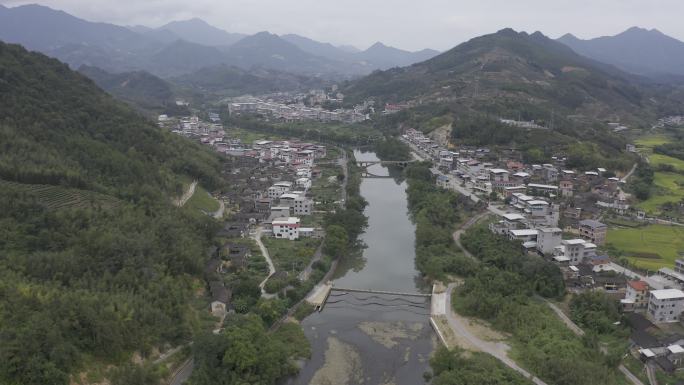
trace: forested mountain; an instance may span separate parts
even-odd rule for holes
[[[408,67],[379,72],[349,84],[345,89],[346,95],[356,100],[371,97],[390,102],[409,101],[420,104],[434,103],[455,105],[504,117],[543,120],[550,120],[552,111],[559,117],[572,116],[589,119],[620,119],[624,121],[642,122],[657,117],[659,108],[670,108],[666,93],[655,93],[653,85],[613,67],[581,56],[562,44],[550,39],[538,32],[531,34],[506,29],[496,33],[475,38],[429,60]]]
[[[568,46],[581,55],[606,63],[614,65],[626,71],[634,73],[658,78],[663,76],[672,75],[684,76],[684,42],[678,40],[666,35],[655,29],[649,30],[637,27],[633,27],[615,36],[607,36],[586,40],[580,39],[568,33],[557,40]]]
[[[212,67],[207,67],[192,73],[169,79],[170,81],[181,86],[188,87],[200,92],[206,92],[223,96],[235,96],[245,94],[261,94],[273,92],[300,90],[306,90],[314,88],[322,88],[327,84],[323,79],[262,68],[254,68],[248,71],[234,66],[221,65]]]
[[[165,109],[171,104],[175,103],[174,93],[170,83],[145,71],[138,71],[112,74],[96,67],[82,66],[77,71],[94,81],[99,87],[120,99],[128,102],[144,110],[154,111],[158,112]]]
[[[199,320],[192,306],[196,278],[201,272],[214,224],[207,218],[188,210],[173,208],[170,203],[187,180],[198,179],[209,188],[219,185],[219,159],[196,144],[164,132],[120,102],[105,94],[91,81],[57,61],[14,45],[0,44],[0,180],[4,181],[0,190],[0,302],[0,383],[28,385],[65,384],[95,366],[129,362],[133,351],[145,357],[156,347],[188,341]],[[65,201],[63,194],[75,196],[82,192],[85,199]]]
[[[231,33],[215,27],[198,18],[194,18],[189,20],[175,21],[168,23],[154,30],[157,31],[169,31],[180,38],[187,41],[208,46],[227,46],[235,43],[248,35],[236,33]]]

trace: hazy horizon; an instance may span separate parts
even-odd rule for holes
[[[650,29],[654,28],[677,39],[684,40],[684,28],[673,15],[684,11],[684,3],[673,0],[657,0],[647,3],[636,0],[605,0],[599,4],[586,0],[581,0],[565,4],[554,4],[541,0],[524,0],[517,2],[498,0],[471,2],[440,0],[430,0],[418,3],[406,0],[364,2],[357,0],[326,4],[311,0],[300,0],[295,4],[272,0],[232,0],[228,2],[213,0],[197,0],[191,3],[177,0],[157,0],[142,2],[130,0],[91,0],[85,3],[79,0],[50,0],[44,1],[0,0],[0,4],[10,7],[28,4],[38,4],[61,10],[88,21],[109,23],[125,26],[141,25],[156,28],[169,22],[199,18],[214,26],[230,32],[249,34],[266,31],[280,35],[291,33],[338,45],[351,45],[364,50],[379,40],[387,45],[413,51],[428,48],[444,51],[472,38],[509,27],[519,31],[539,31],[555,39],[569,32],[582,39],[616,34],[634,26]],[[400,31],[393,27],[399,25]]]

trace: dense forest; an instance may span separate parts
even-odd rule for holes
[[[0,190],[0,284],[0,383],[15,385],[69,384],[77,373],[87,372],[93,366],[118,365],[109,375],[115,385],[129,383],[132,378],[155,380],[143,367],[126,364],[134,353],[144,359],[157,349],[188,341],[200,326],[199,314],[194,305],[198,283],[216,225],[203,215],[172,207],[171,201],[188,181],[196,178],[209,187],[220,185],[220,158],[192,143],[163,131],[96,87],[94,83],[57,61],[14,45],[0,44],[0,179],[7,181]],[[80,195],[89,198],[77,204],[59,205],[60,194]]]
[[[0,156],[0,178],[30,184],[43,183],[92,190],[112,194],[129,200],[156,199],[162,193],[175,195],[182,184],[180,176],[198,177],[204,186],[211,188],[219,183],[219,162],[218,158],[186,140],[161,131],[154,124],[99,89],[92,81],[69,69],[66,65],[42,55],[28,52],[19,46],[0,43]]]

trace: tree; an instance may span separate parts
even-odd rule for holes
[[[327,227],[326,231],[326,235],[324,243],[324,252],[329,255],[335,258],[343,256],[347,253],[349,242],[349,237],[346,230],[341,226],[336,225],[332,225]]]

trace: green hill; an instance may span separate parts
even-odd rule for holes
[[[162,131],[145,118],[103,92],[91,81],[55,60],[39,54],[30,54],[20,47],[0,43],[0,147],[0,178],[11,181],[57,185],[94,190],[123,197],[156,196],[160,194],[176,195],[181,185],[178,175],[187,175],[200,178],[202,184],[211,188],[218,179],[218,159],[197,145]]]
[[[0,44],[0,228],[0,384],[32,385],[82,383],[75,378],[95,371],[94,378],[111,377],[106,368],[130,362],[134,352],[145,358],[158,348],[187,342],[201,323],[197,309],[192,306],[215,224],[202,213],[173,207],[170,202],[187,179],[198,179],[211,189],[221,183],[219,158],[199,146],[165,132],[104,92],[91,81],[57,61],[14,45]],[[157,374],[147,372],[144,376],[154,383]]]
[[[81,66],[77,71],[91,79],[101,88],[111,94],[145,111],[162,112],[170,105],[175,103],[174,93],[170,84],[164,80],[144,71],[137,71],[113,74],[96,67],[86,66]]]
[[[429,60],[407,67],[378,72],[351,84],[346,90],[349,97],[356,99],[375,97],[391,102],[420,99],[423,104],[431,102],[456,103],[477,108],[485,108],[505,114],[520,104],[541,107],[558,108],[559,113],[585,114],[592,117],[609,116],[616,113],[630,114],[630,109],[636,107],[642,108],[647,104],[646,95],[629,75],[610,67],[580,56],[564,45],[554,41],[537,32],[531,35],[507,29],[496,33],[475,38]]]

